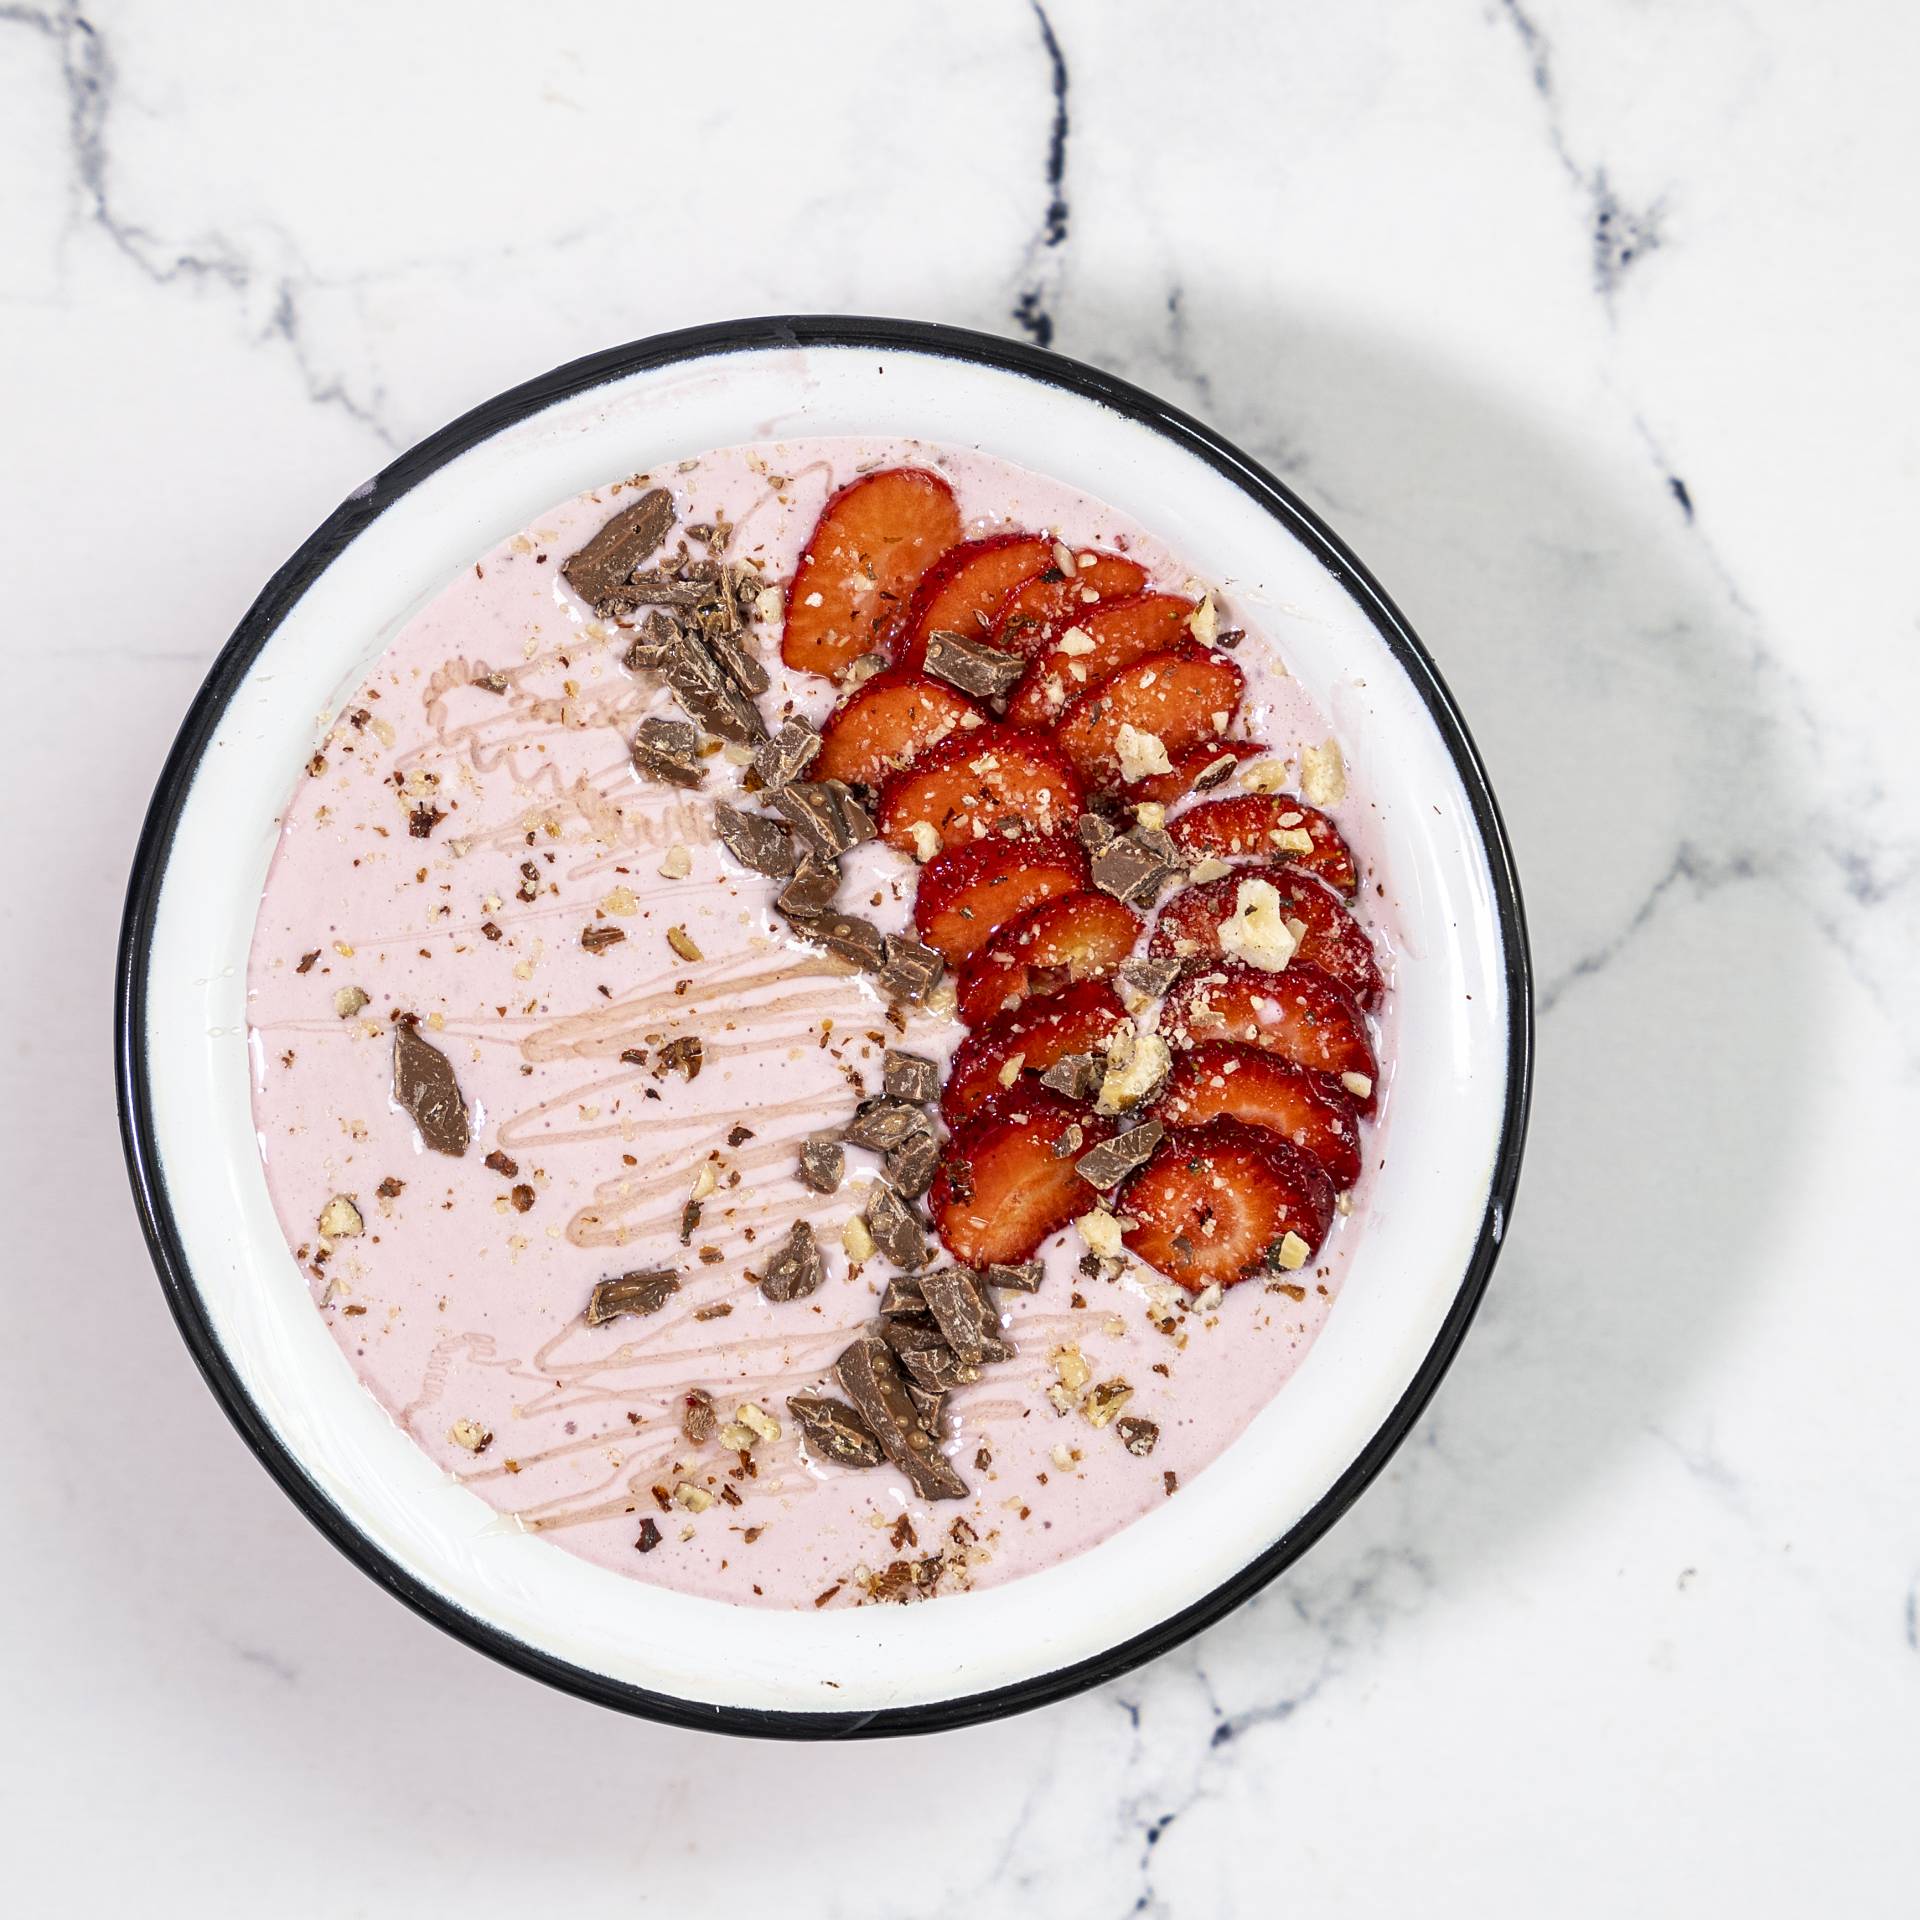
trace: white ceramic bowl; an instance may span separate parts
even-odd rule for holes
[[[571,365],[486,404],[404,456],[340,507],[269,584],[215,665],[164,769],[135,860],[120,958],[117,1068],[127,1159],[154,1259],[189,1347],[243,1436],[304,1512],[360,1565],[434,1622],[520,1669],[608,1704],[688,1724],[781,1735],[837,1735],[935,1728],[1018,1710],[1123,1671],[1215,1619],[1306,1550],[1382,1467],[1439,1381],[1487,1284],[1518,1172],[1529,1085],[1532,1010],[1521,904],[1495,804],[1463,724],[1429,657],[1354,557],[1269,474],[1191,419],[1094,369],[992,337],[908,322],[789,318],[725,324],[657,338]],[[629,1580],[513,1529],[429,1461],[365,1392],[316,1313],[269,1205],[250,1112],[244,997],[247,946],[290,775],[310,749],[314,716],[348,692],[413,613],[477,552],[606,477],[737,442],[825,434],[894,434],[974,446],[1070,482],[1151,526],[1202,575],[1273,585],[1255,612],[1341,729],[1356,787],[1381,808],[1386,870],[1405,922],[1392,1152],[1335,1311],[1298,1374],[1214,1465],[1163,1506],[1092,1551],[1010,1585],[914,1606],[790,1613],[728,1607]]]

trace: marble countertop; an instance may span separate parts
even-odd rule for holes
[[[1920,1863],[1920,1295],[1908,1208],[1920,1122],[1920,781],[1913,748],[1920,446],[1910,8],[1459,0],[1278,8],[1245,4],[673,9],[442,3],[299,8],[0,5],[0,262],[8,682],[15,687],[0,1152],[10,1183],[0,1466],[0,1900],[19,1913],[687,1912],[1192,1914],[1910,1912]],[[1478,1326],[1415,1437],[1332,1536],[1256,1602],[1168,1659],[1058,1708],[953,1736],[808,1753],[627,1723],[495,1667],[416,1621],[336,1555],[268,1483],[196,1379],[152,1281],[119,1168],[107,1013],[120,894],[139,817],[183,706],[256,588],[336,501],[398,449],[496,389],[599,346],[703,319],[778,310],[900,312],[1026,336],[1158,388],[1268,461],[1366,555],[1443,665],[1493,770],[1526,881],[1542,994],[1534,1131],[1513,1234]]]

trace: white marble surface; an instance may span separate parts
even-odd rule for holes
[[[1314,6],[1021,4],[702,8],[107,4],[0,5],[0,417],[14,882],[2,892],[7,1339],[0,1345],[0,1903],[19,1913],[753,1912],[1378,1913],[1911,1913],[1920,1858],[1920,1283],[1909,1208],[1920,1119],[1920,785],[1913,747],[1920,472],[1912,10],[1891,5],[1428,0]],[[1478,731],[1518,843],[1543,984],[1539,1097],[1515,1230],[1479,1327],[1411,1444],[1331,1538],[1257,1603],[1169,1659],[1057,1709],[951,1737],[810,1754],[627,1723],[495,1668],[411,1618],[321,1542],[249,1459],[191,1370],[150,1277],[121,1178],[108,1071],[112,944],[132,837],[178,714],[251,594],[333,502],[394,451],[497,388],[595,347],[698,319],[781,309],[902,312],[1032,335],[1166,391],[1275,465],[1363,551],[1435,651]]]

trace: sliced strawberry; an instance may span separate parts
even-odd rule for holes
[[[1147,570],[1121,556],[1095,550],[1083,550],[1074,556],[1075,568],[1068,574],[1054,565],[1016,590],[1002,609],[996,623],[993,645],[1032,657],[1046,645],[1051,628],[1073,616],[1086,613],[1100,602],[1132,596],[1147,586]]]
[[[1086,889],[1089,879],[1087,856],[1077,841],[1062,835],[1046,839],[985,839],[941,853],[921,871],[914,911],[917,935],[956,966],[970,958],[1004,925],[1043,900]]]
[[[1195,1127],[1224,1115],[1283,1136],[1318,1162],[1337,1190],[1351,1190],[1361,1172],[1360,1132],[1354,1100],[1333,1081],[1259,1049],[1230,1042],[1210,1042],[1177,1055],[1169,1081],[1154,1109],[1154,1116],[1170,1127]]]
[[[891,620],[906,606],[926,569],[961,538],[961,517],[950,487],[940,476],[924,469],[901,467],[870,473],[837,490],[828,500],[801,555],[787,594],[782,658],[789,667],[831,675],[876,646]]]
[[[1284,863],[1240,866],[1226,876],[1181,890],[1163,904],[1149,947],[1151,958],[1176,958],[1203,966],[1221,953],[1220,928],[1236,912],[1241,884],[1255,880],[1275,888],[1282,917],[1305,926],[1293,962],[1309,962],[1332,976],[1365,1007],[1376,1005],[1381,993],[1381,977],[1367,937],[1330,887],[1303,869]]]
[[[1118,743],[1122,726],[1159,738],[1170,759],[1223,735],[1240,701],[1245,679],[1237,667],[1220,655],[1189,642],[1126,666],[1071,705],[1055,732],[1089,791],[1111,791],[1123,782]]]
[[[924,660],[927,638],[932,632],[955,632],[972,641],[988,641],[1005,602],[1025,583],[1053,565],[1051,540],[1017,530],[967,542],[950,549],[923,577],[900,625],[892,654],[897,664],[917,669]]]
[[[1377,1071],[1364,1017],[1354,997],[1332,977],[1311,964],[1296,961],[1277,973],[1235,962],[1224,962],[1176,983],[1163,1004],[1160,1033],[1175,1047],[1189,1047],[1216,1040],[1234,1040],[1278,1055],[1305,1069],[1334,1076],[1357,1075],[1367,1084],[1365,1093],[1349,1086],[1360,1112],[1372,1112]]]
[[[1185,637],[1194,602],[1174,595],[1149,593],[1084,609],[1079,615],[1069,614],[1051,630],[1048,648],[1037,656],[1008,704],[1008,719],[1027,725],[1046,725],[1085,690],[1096,687],[1120,669],[1147,656],[1175,647]]]
[[[1305,867],[1350,896],[1357,890],[1358,874],[1352,854],[1327,816],[1290,795],[1248,794],[1197,805],[1169,821],[1167,828],[1180,851],[1188,856],[1284,858]],[[1297,840],[1302,832],[1308,837],[1305,845]]]
[[[1225,1287],[1256,1275],[1289,1272],[1287,1235],[1297,1235],[1300,1266],[1319,1248],[1333,1217],[1335,1192],[1326,1174],[1310,1156],[1281,1136],[1223,1116],[1198,1127],[1173,1129],[1120,1194],[1120,1210],[1134,1223],[1122,1236],[1129,1250],[1193,1293],[1215,1284]]]
[[[1043,902],[1000,930],[968,964],[958,985],[959,1012],[966,1023],[975,1027],[1032,999],[1055,994],[1080,981],[1109,979],[1133,950],[1142,924],[1137,915],[1117,900],[1100,892],[1085,892]]]
[[[1197,790],[1197,782],[1211,773],[1209,788],[1230,777],[1238,763],[1269,756],[1272,750],[1260,742],[1217,740],[1196,747],[1174,759],[1172,772],[1148,776],[1121,788],[1121,797],[1129,806],[1147,802],[1170,805]]]
[[[942,1116],[950,1128],[958,1127],[991,1098],[1026,1074],[1039,1075],[1070,1054],[1102,1050],[1110,1035],[1129,1020],[1113,989],[1105,981],[1089,981],[998,1016],[964,1040],[952,1056],[941,1100]]]
[[[976,704],[947,683],[891,668],[864,684],[830,716],[822,730],[822,750],[804,777],[816,780],[836,779],[876,787],[969,720],[985,721]]]
[[[948,1146],[928,1198],[929,1213],[943,1244],[956,1261],[971,1267],[1025,1261],[1052,1234],[1097,1203],[1099,1195],[1076,1171],[1076,1157],[1110,1138],[1114,1126],[1087,1107],[1026,1081],[983,1106]],[[1079,1146],[1071,1145],[1068,1129],[1079,1127]]]
[[[1005,724],[956,732],[916,757],[911,768],[890,778],[883,788],[877,824],[884,839],[904,851],[916,851],[918,826],[929,826],[940,835],[942,850],[967,845],[990,835],[1030,833],[1044,836],[1071,829],[1084,810],[1080,781],[1064,754],[1048,736]]]

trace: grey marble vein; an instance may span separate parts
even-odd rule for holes
[[[1012,316],[1019,328],[1041,347],[1051,346],[1056,326],[1054,308],[1058,296],[1069,229],[1069,205],[1066,188],[1069,122],[1067,64],[1053,26],[1040,0],[1029,0],[1047,60],[1052,113],[1045,158],[1045,202],[1041,223],[1025,249]]]

